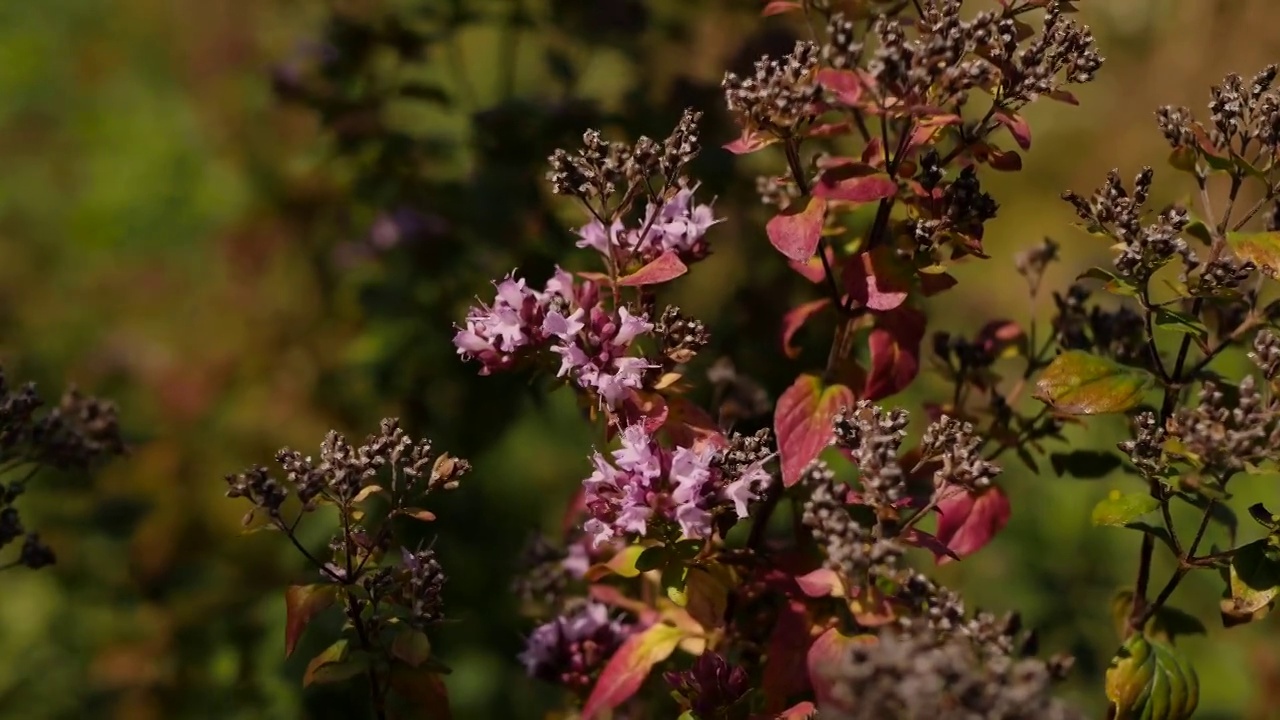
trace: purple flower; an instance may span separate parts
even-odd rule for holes
[[[655,522],[678,528],[683,537],[697,539],[709,537],[713,532],[712,521],[717,513],[737,512],[738,517],[745,517],[748,503],[773,478],[762,469],[763,461],[753,464],[739,477],[728,477],[717,461],[718,453],[713,448],[663,447],[638,424],[622,431],[620,446],[607,457],[597,452],[592,459],[594,470],[583,482],[588,519],[582,528],[598,545],[614,538],[650,535]]]
[[[578,230],[578,247],[593,249],[607,257],[615,258],[624,263],[632,262],[647,263],[667,251],[674,252],[687,262],[699,260],[707,256],[709,250],[704,238],[709,228],[723,220],[716,218],[710,204],[694,204],[693,197],[696,187],[682,188],[660,205],[649,204],[639,228],[628,228],[618,219],[607,228],[597,218]],[[640,231],[647,228],[642,237]]]
[[[632,631],[631,626],[610,616],[606,606],[593,602],[587,603],[536,628],[527,640],[526,649],[518,656],[530,677],[562,685],[577,691],[584,691],[590,688],[598,672]]]

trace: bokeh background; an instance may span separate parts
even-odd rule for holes
[[[714,330],[716,354],[729,354],[775,394],[813,358],[784,362],[765,327],[808,291],[766,247],[752,178],[781,160],[766,153],[740,162],[714,147],[732,137],[717,87],[723,72],[790,46],[795,28],[758,18],[753,0],[76,0],[0,3],[0,357],[13,374],[36,379],[51,394],[66,379],[119,401],[134,450],[93,479],[50,478],[25,506],[61,555],[52,571],[6,573],[0,581],[0,717],[30,719],[361,718],[362,697],[342,688],[300,689],[305,658],[326,643],[313,631],[292,661],[282,659],[283,587],[303,569],[277,537],[239,534],[243,505],[224,499],[222,475],[268,459],[282,444],[311,450],[330,426],[361,438],[388,414],[478,467],[463,488],[443,502],[431,533],[451,575],[447,596],[453,621],[436,632],[436,651],[456,669],[449,681],[457,718],[538,718],[555,698],[523,677],[514,658],[526,630],[508,588],[517,553],[530,531],[556,525],[563,503],[584,473],[592,438],[565,394],[546,395],[520,377],[479,378],[453,355],[450,326],[491,279],[517,266],[540,278],[572,248],[573,213],[548,195],[542,159],[592,126],[622,135],[664,136],[686,105],[708,112],[698,175],[728,221],[710,236],[716,253],[671,295]],[[960,286],[931,308],[931,327],[964,333],[991,316],[1047,318],[1050,302],[1029,308],[1011,253],[1048,234],[1064,242],[1066,261],[1047,281],[1060,287],[1105,250],[1071,229],[1062,189],[1091,190],[1112,166],[1129,175],[1167,155],[1152,114],[1164,102],[1204,109],[1208,86],[1232,69],[1248,76],[1280,55],[1274,0],[1083,0],[1081,13],[1109,60],[1076,109],[1051,102],[1028,111],[1035,141],[1020,175],[987,177],[1003,209],[987,235],[992,259],[959,268]],[[1101,710],[1100,676],[1115,645],[1106,608],[1113,590],[1132,582],[1138,535],[1088,526],[1090,505],[1125,480],[1071,481],[1013,466],[1007,477],[1016,512],[1008,529],[980,555],[938,572],[984,608],[1019,608],[1042,633],[1042,648],[1079,655],[1072,693],[1085,706]],[[1206,620],[1213,637],[1184,639],[1202,678],[1201,718],[1280,718],[1280,629],[1274,619],[1228,632],[1216,629],[1216,578],[1192,576],[1174,598]],[[1276,497],[1274,476],[1241,480],[1241,502]],[[1074,439],[1098,445],[1113,441],[1118,428],[1099,421]],[[1170,173],[1157,173],[1159,200],[1188,193]],[[915,409],[936,384],[924,382],[900,402]]]

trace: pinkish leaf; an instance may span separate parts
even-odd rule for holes
[[[839,102],[847,106],[855,106],[859,102],[863,89],[863,85],[858,74],[851,70],[841,70],[826,68],[817,72],[816,81],[834,95]]]
[[[854,406],[856,398],[848,387],[836,384],[824,388],[820,379],[813,375],[803,374],[781,395],[775,408],[774,427],[781,459],[782,475],[784,487],[790,487],[799,481],[803,471],[829,444],[833,436],[832,424],[834,417],[842,408]]]
[[[863,636],[853,637],[842,634],[836,628],[830,628],[812,642],[806,657],[806,666],[817,707],[829,707],[833,704],[832,689],[834,684],[828,678],[832,665],[840,663],[853,645],[876,642],[875,636]]]
[[[899,307],[906,301],[910,290],[912,269],[897,258],[894,250],[888,246],[882,246],[869,252],[864,252],[849,258],[845,265],[842,279],[846,290],[852,299],[864,307],[877,312],[886,312]]]
[[[810,126],[808,130],[804,135],[808,138],[825,138],[836,137],[850,133],[853,127],[851,123],[847,121],[837,122],[823,123]]]
[[[905,305],[890,312],[876,316],[876,326],[872,329],[869,339],[871,358],[871,367],[864,390],[864,397],[870,400],[878,400],[903,390],[918,375],[920,346],[925,332],[925,316],[919,311]]]
[[[795,11],[802,9],[802,4],[793,0],[773,0],[764,7],[761,13],[762,18]]]
[[[819,244],[824,223],[826,206],[826,200],[817,197],[797,198],[794,203],[770,220],[766,226],[766,231],[772,245],[788,258],[797,262],[804,262],[813,256]]]
[[[795,334],[805,323],[809,318],[830,304],[830,298],[822,298],[801,305],[790,310],[783,318],[782,343],[784,354],[789,358],[793,359],[799,356],[801,349],[792,345],[792,340]]]
[[[812,717],[817,712],[817,708],[812,702],[804,701],[775,714],[771,713],[751,716],[751,720],[807,720]]]
[[[809,631],[810,622],[805,604],[798,600],[790,599],[780,608],[768,642],[766,660],[761,681],[766,712],[780,712],[784,707],[789,697],[806,689],[808,685],[805,668],[805,657],[812,641]]]
[[[618,285],[635,287],[662,284],[686,273],[688,268],[673,251],[667,251],[635,272],[620,279]]]
[[[814,598],[829,597],[843,597],[845,593],[844,586],[838,575],[832,570],[825,568],[821,568],[795,578],[803,594]]]
[[[309,585],[293,585],[287,588],[285,593],[286,605],[285,649],[287,657],[292,655],[303,632],[313,618],[336,602],[337,598],[336,587],[332,585],[313,584]]]
[[[924,273],[920,274],[921,289],[924,296],[929,297],[936,295],[949,289],[957,285],[958,281],[954,277],[947,273]]]
[[[814,196],[830,200],[855,203],[868,203],[894,196],[898,189],[897,183],[891,178],[885,175],[857,175],[850,177],[840,177],[841,173],[837,168],[821,174],[818,185],[814,189]]]
[[[741,155],[753,153],[777,142],[777,138],[773,135],[761,132],[744,132],[739,138],[724,145],[723,148],[736,155]]]
[[[1031,138],[1029,125],[1024,118],[1017,114],[1004,110],[997,110],[993,116],[996,122],[1007,128],[1020,148],[1027,151],[1031,145]]]
[[[591,720],[606,711],[617,707],[632,697],[639,689],[655,665],[670,656],[685,635],[683,630],[667,624],[657,624],[627,639],[609,660],[585,704],[582,714],[582,720]]]
[[[972,491],[954,492],[943,498],[937,505],[939,516],[936,538],[960,559],[977,552],[1007,525],[1011,510],[1008,496],[997,486],[993,486],[975,495]],[[948,564],[954,557],[935,553],[938,564]]]
[[[825,270],[820,256],[816,254],[805,262],[797,262],[792,260],[788,260],[788,265],[803,277],[813,283],[821,283],[825,278]],[[828,250],[827,255],[829,259],[833,256]]]

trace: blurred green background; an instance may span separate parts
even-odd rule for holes
[[[277,537],[239,535],[244,505],[223,499],[222,475],[267,460],[282,444],[312,451],[330,426],[360,438],[387,414],[475,463],[477,472],[437,509],[432,533],[451,577],[446,596],[453,621],[436,632],[437,652],[456,669],[449,681],[457,718],[538,718],[556,697],[523,678],[514,659],[526,630],[508,588],[519,546],[536,527],[555,528],[564,502],[582,477],[593,438],[565,394],[543,395],[519,377],[479,378],[453,355],[451,325],[490,280],[518,266],[538,280],[573,247],[565,224],[579,221],[542,186],[543,158],[590,127],[662,137],[689,104],[706,111],[705,152],[695,169],[727,221],[710,235],[715,254],[670,296],[713,329],[715,355],[728,353],[776,394],[796,372],[821,358],[786,363],[763,328],[809,291],[766,246],[753,178],[782,162],[767,152],[739,162],[715,148],[732,137],[717,87],[723,72],[791,46],[794,27],[758,18],[752,0],[350,0],[46,0],[0,3],[0,361],[54,394],[64,378],[118,401],[135,450],[94,479],[49,478],[24,507],[61,556],[52,571],[6,573],[0,583],[0,717],[30,719],[361,718],[362,696],[342,688],[300,689],[307,654],[324,646],[324,628],[311,633],[292,661],[282,659],[283,587],[304,569]],[[1280,55],[1273,0],[1086,0],[1079,4],[1109,62],[1075,108],[1045,103],[1028,111],[1035,141],[1021,174],[984,178],[1003,208],[987,233],[991,260],[959,267],[960,286],[931,307],[931,330],[971,331],[993,315],[1022,320],[1030,313],[1011,253],[1047,234],[1064,241],[1066,257],[1047,282],[1060,288],[1106,250],[1071,230],[1061,189],[1091,190],[1113,166],[1127,176],[1167,155],[1152,114],[1164,102],[1203,109],[1209,85],[1231,69],[1247,76]],[[986,609],[1018,608],[1042,633],[1042,649],[1079,655],[1072,693],[1085,706],[1101,710],[1101,674],[1115,645],[1106,606],[1114,590],[1132,581],[1138,535],[1088,526],[1089,507],[1123,479],[1076,482],[1012,466],[1007,477],[1016,512],[1008,529],[981,554],[937,573]],[[1203,718],[1280,718],[1280,636],[1274,619],[1228,632],[1216,629],[1217,580],[1195,575],[1174,598],[1209,624],[1213,637],[1183,640],[1201,674]],[[1275,498],[1275,477],[1242,479],[1241,503]],[[1119,427],[1095,421],[1081,443],[1112,443]],[[1157,200],[1187,193],[1168,173],[1157,174]],[[913,410],[938,384],[925,380],[899,403]]]

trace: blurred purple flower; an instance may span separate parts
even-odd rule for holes
[[[529,676],[581,691],[589,688],[598,672],[632,631],[631,626],[615,618],[610,618],[607,606],[594,602],[587,603],[536,628],[527,640],[526,649],[518,656]]]

